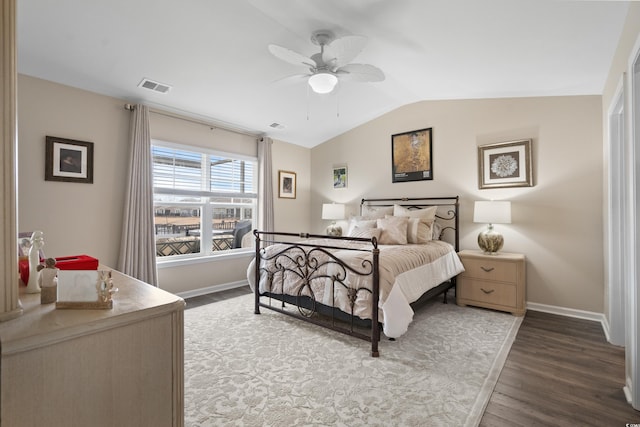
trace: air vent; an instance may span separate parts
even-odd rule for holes
[[[171,88],[171,86],[161,83],[145,78],[139,83],[138,87],[140,87],[154,91],[159,93],[166,94]]]
[[[274,129],[283,129],[285,126],[281,124],[275,122],[270,125],[269,126]]]

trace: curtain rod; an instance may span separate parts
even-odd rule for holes
[[[190,117],[167,111],[149,107],[149,112],[160,115],[185,121],[191,122],[197,124],[203,125],[211,128],[212,130],[218,128],[227,131],[243,135],[257,138],[261,137],[265,134],[260,132],[257,133],[245,132],[225,127],[215,123]],[[124,109],[131,111],[135,110],[135,105],[133,104],[128,103],[124,104]]]

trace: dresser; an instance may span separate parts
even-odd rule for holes
[[[456,298],[457,304],[462,306],[470,305],[509,312],[516,316],[523,316],[526,311],[525,301],[526,287],[526,267],[525,256],[521,254],[509,253],[486,254],[481,251],[471,250],[464,250],[458,253],[466,271],[457,277]]]
[[[23,316],[0,324],[1,360],[1,425],[9,427],[35,426],[94,427],[132,426],[141,427],[181,427],[184,422],[184,384],[183,315],[185,303],[181,298],[113,270],[113,283],[120,290],[113,295],[113,309],[56,309],[55,304],[40,304],[40,295],[24,293],[25,286],[21,287],[20,300],[23,307]]]

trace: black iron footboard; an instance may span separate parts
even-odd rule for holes
[[[378,317],[379,285],[379,252],[377,239],[333,237],[318,235],[255,231],[256,245],[254,293],[255,297],[255,313],[260,315],[260,306],[272,310],[346,334],[371,341],[371,356],[379,357],[378,345],[381,333]],[[355,304],[360,293],[370,293],[371,311],[370,330],[366,334],[361,331],[362,325],[355,314]],[[358,266],[350,265],[335,255],[336,250],[365,254]],[[331,282],[330,291],[330,304],[325,304],[316,299],[317,287],[326,288],[326,282]],[[337,293],[347,293],[350,311],[346,313],[335,306]],[[331,244],[319,245],[302,241],[291,242],[283,240],[288,238],[307,239],[331,239]],[[352,277],[357,276],[370,278],[371,287],[354,286],[348,276]],[[295,280],[296,284],[292,292],[285,292],[286,280]],[[260,280],[262,275],[266,275],[266,291],[260,292]],[[349,247],[349,242],[365,243],[365,246]],[[269,301],[263,302],[260,297],[266,297]],[[287,303],[292,305],[295,309],[287,308]]]
[[[268,232],[254,230],[256,241],[254,288],[255,296],[255,313],[260,314],[260,306],[353,336],[371,341],[371,356],[379,357],[378,343],[381,335],[378,307],[380,293],[379,254],[378,242],[375,238],[371,239],[304,234]],[[371,208],[387,208],[399,205],[410,210],[436,206],[435,222],[438,226],[438,233],[434,232],[433,239],[448,241],[458,252],[459,248],[459,196],[440,197],[385,199],[361,199],[361,214],[364,206]],[[426,292],[419,300],[412,303],[413,307],[437,295],[443,294],[446,303],[448,290],[455,287],[455,276]],[[358,297],[364,293],[370,293],[370,319],[362,319],[354,314],[354,310]],[[348,264],[335,254],[335,250],[356,252],[365,254],[358,265]],[[329,299],[325,295],[322,302],[317,300],[314,289],[323,284],[326,292],[326,282],[331,282]],[[341,303],[342,309],[336,308],[336,293],[347,293],[348,304]],[[297,282],[293,292],[284,292],[285,282],[292,279]],[[365,277],[370,285],[352,285],[354,277]],[[329,239],[330,244],[317,245],[310,241],[301,239]],[[260,290],[260,277],[266,278],[265,290]],[[353,241],[365,245],[354,248]]]

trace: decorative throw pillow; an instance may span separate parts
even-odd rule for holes
[[[437,206],[420,209],[410,209],[400,205],[394,205],[394,216],[409,217],[408,231],[407,239],[409,243],[426,243],[433,238],[432,226],[435,221]]]
[[[365,238],[370,239],[374,237],[379,241],[382,230],[378,228],[362,228],[355,226],[351,233],[350,232],[349,237]]]
[[[349,221],[347,236],[356,237],[351,234],[356,226],[361,229],[368,228],[376,228],[376,219],[362,219],[362,217],[352,217]]]
[[[361,210],[361,215],[370,219],[378,219],[385,218],[386,215],[393,215],[394,206],[375,207],[366,205],[362,205]]]
[[[432,225],[433,227],[434,221],[432,220],[427,220],[420,218],[408,218],[407,237],[408,243],[422,244],[432,240],[433,236]]]
[[[380,244],[394,245],[392,244],[401,245],[407,244],[407,236],[408,218],[404,217],[388,216],[390,217],[379,219],[377,221],[377,228],[382,230],[379,241]]]

